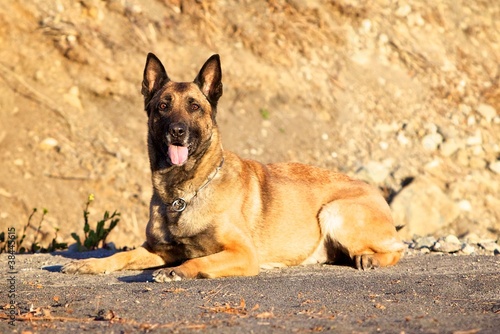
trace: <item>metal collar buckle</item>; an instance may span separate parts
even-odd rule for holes
[[[176,212],[180,212],[184,211],[187,206],[187,202],[182,198],[178,198],[172,202],[170,207],[172,212],[173,211]]]
[[[176,198],[170,205],[170,211],[179,213],[184,211],[185,210],[187,206],[187,202],[185,199],[181,198]],[[195,198],[198,194],[198,192],[202,190],[204,188],[215,178],[218,173],[218,171],[222,168],[224,161],[224,157],[222,157],[220,164],[216,169],[214,175],[208,179],[206,183],[201,186],[195,193],[191,200]]]

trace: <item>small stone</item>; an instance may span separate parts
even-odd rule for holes
[[[390,123],[380,123],[374,126],[377,132],[385,133],[389,133],[397,131],[399,128],[399,127],[398,123],[394,122]]]
[[[431,249],[437,241],[436,238],[432,237],[433,236],[430,236],[426,237],[422,237],[417,239],[415,243],[415,249],[420,249],[424,248]]]
[[[480,147],[479,145],[477,146],[475,146],[471,148],[471,151],[472,155],[477,156],[484,156],[484,150],[481,145]]]
[[[401,6],[396,10],[395,15],[399,17],[404,17],[408,16],[411,13],[412,9],[410,5],[406,4]]]
[[[54,148],[58,146],[58,142],[56,139],[49,137],[47,138],[46,138],[40,142],[39,147],[40,149],[45,150],[49,150]]]
[[[436,243],[433,248],[434,252],[435,251],[446,253],[453,253],[457,252],[462,249],[462,245],[461,243],[457,243],[447,242],[444,240],[443,240],[436,242]]]
[[[460,144],[455,140],[448,140],[440,144],[440,151],[442,155],[446,157],[450,157],[452,155],[456,152],[457,152],[460,147]]]
[[[469,165],[469,156],[466,150],[464,149],[459,149],[457,152],[456,158],[457,162],[459,165],[468,167]]]
[[[486,242],[481,242],[480,241],[479,246],[487,251],[492,252],[500,252],[500,245],[493,241],[488,241]]]
[[[468,233],[464,238],[465,241],[470,244],[479,244],[481,241],[481,239],[477,234],[473,233]]]
[[[374,161],[370,161],[362,167],[357,173],[359,177],[367,181],[371,181],[375,183],[381,183],[389,176],[390,172],[389,168],[387,168],[384,164]]]
[[[469,146],[481,145],[482,143],[482,136],[480,131],[478,129],[473,136],[471,136],[466,139],[466,144]]]
[[[372,22],[368,19],[366,19],[362,21],[362,25],[363,31],[367,33],[370,32],[370,31],[372,27]]]
[[[443,141],[443,137],[438,133],[432,133],[423,137],[422,142],[422,144],[425,150],[430,151],[435,151]]]
[[[389,144],[387,142],[383,141],[382,140],[379,144],[379,147],[383,150],[387,150],[389,148]]]
[[[489,166],[488,166],[490,170],[497,174],[500,174],[500,159],[489,164]]]
[[[497,112],[494,107],[488,104],[483,104],[482,102],[476,109],[476,111],[489,123],[497,116]]]
[[[486,167],[487,162],[483,159],[479,157],[474,156],[469,159],[469,166],[474,169],[482,169]]]
[[[34,75],[34,77],[35,81],[39,82],[43,82],[45,78],[44,73],[42,70],[37,70]]]
[[[70,35],[66,36],[66,39],[71,46],[74,46],[77,42],[77,37],[74,35]]]
[[[476,248],[471,245],[464,243],[462,248],[461,251],[462,253],[466,255],[470,255],[476,252]]]
[[[415,26],[413,25],[419,26],[423,26],[425,25],[425,21],[419,13],[413,13],[408,16],[408,24],[411,26]]]
[[[455,236],[453,235],[449,235],[444,238],[445,243],[446,242],[451,243],[461,244],[460,240]]]
[[[458,206],[461,211],[465,211],[468,212],[472,211],[472,206],[470,202],[471,201],[466,200],[462,200],[458,202]]]
[[[143,11],[141,6],[136,4],[137,5],[131,5],[129,9],[132,14],[139,14],[143,12],[141,11]]]
[[[63,98],[68,104],[81,110],[83,109],[81,101],[79,95],[79,88],[76,86],[74,86],[69,89],[68,93],[64,94],[63,93]]]
[[[431,252],[432,251],[428,248],[424,247],[422,248],[418,251],[422,254],[427,254]]]
[[[408,145],[410,142],[410,140],[406,137],[404,133],[400,132],[399,132],[397,136],[397,139],[400,144],[404,146]]]
[[[459,106],[459,111],[464,115],[469,115],[471,113],[472,109],[469,105],[461,104]]]
[[[454,201],[449,198],[433,180],[426,177],[418,177],[412,183],[405,187],[396,195],[391,204],[394,219],[397,225],[406,225],[399,233],[405,238],[411,238],[415,235],[431,235],[454,221],[460,215],[460,210]]]
[[[0,187],[0,196],[6,197],[7,198],[11,198],[12,196],[12,194],[8,191],[5,189]]]
[[[385,34],[383,33],[379,35],[379,43],[382,44],[387,44],[389,41],[389,37]]]

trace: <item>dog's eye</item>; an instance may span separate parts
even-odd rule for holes
[[[196,111],[200,109],[200,105],[199,105],[196,103],[191,103],[191,109],[192,111]]]
[[[163,111],[164,110],[166,110],[168,106],[167,103],[163,102],[162,101],[159,105],[159,109]]]

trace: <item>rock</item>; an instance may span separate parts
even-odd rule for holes
[[[0,187],[0,196],[7,197],[5,198],[10,198],[12,197],[12,193],[11,193],[5,189]]]
[[[447,237],[439,239],[433,246],[433,250],[436,251],[447,253],[454,253],[459,251],[462,250],[463,246],[462,244],[456,236],[452,235],[448,235]]]
[[[489,166],[488,166],[490,170],[497,174],[500,174],[500,160],[497,160],[489,164]]]
[[[432,133],[423,137],[422,142],[422,144],[425,150],[430,151],[435,151],[443,141],[443,137],[438,133]]]
[[[483,141],[482,140],[482,135],[479,129],[478,129],[473,136],[468,137],[466,140],[466,144],[469,146],[481,145]]]
[[[469,158],[469,166],[474,169],[482,169],[486,167],[487,162],[483,159],[479,157],[474,156]]]
[[[468,167],[469,165],[469,155],[465,149],[459,149],[457,152],[456,157],[457,163],[462,166]]]
[[[403,146],[409,145],[410,141],[405,135],[403,132],[399,132],[397,136],[397,139],[399,143]]]
[[[476,123],[476,117],[475,119],[474,115],[469,115],[467,118],[467,125],[470,126],[470,127],[475,125]]]
[[[66,102],[72,106],[80,110],[84,110],[79,96],[79,88],[76,86],[72,86],[66,94],[63,94],[63,98],[65,102]]]
[[[429,237],[424,237],[416,239],[415,244],[415,249],[420,249],[424,248],[431,249],[437,241],[435,237],[431,236],[427,236]]]
[[[462,248],[461,251],[464,255],[470,255],[476,252],[476,251],[475,247],[466,243],[464,243]]]
[[[461,244],[460,240],[455,236],[453,235],[449,235],[447,236],[443,239],[445,242],[450,243]]]
[[[479,246],[487,251],[496,253],[499,252],[500,252],[500,245],[493,241],[484,241],[479,243]]]
[[[468,233],[464,238],[465,241],[470,244],[479,244],[481,241],[481,239],[477,234],[473,233]]]
[[[443,180],[447,179],[447,172],[443,163],[440,159],[435,159],[431,161],[424,165],[424,169],[428,174],[433,176],[437,178],[438,179]]]
[[[460,211],[457,205],[436,185],[428,178],[423,177],[416,179],[409,185],[402,190],[394,199],[391,204],[392,211],[396,225],[406,225],[400,232],[404,238],[410,238],[414,235],[429,235],[446,226],[453,222],[458,216]]]
[[[395,15],[399,17],[405,17],[409,15],[412,11],[411,5],[405,4],[397,8],[396,12],[395,10]]]
[[[468,212],[472,211],[472,203],[471,205],[470,201],[464,199],[458,202],[458,206],[460,209],[460,210]]]
[[[489,123],[496,117],[497,113],[494,107],[488,104],[484,104],[482,103],[481,105],[480,103],[476,109],[477,112]]]
[[[46,138],[40,142],[39,147],[40,149],[45,150],[50,150],[58,146],[59,142],[55,139],[50,137],[48,137]]]
[[[459,142],[455,140],[451,139],[453,140],[448,140],[440,144],[440,151],[443,156],[448,157],[449,157],[459,150],[458,149],[461,147],[461,146]]]
[[[370,161],[359,169],[356,176],[368,182],[372,182],[378,184],[383,183],[388,176],[390,172],[389,168],[382,163],[374,161]]]
[[[432,250],[445,253],[453,253],[457,252],[462,249],[462,245],[460,244],[449,243],[442,241],[437,241]]]

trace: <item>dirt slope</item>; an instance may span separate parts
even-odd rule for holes
[[[82,230],[81,212],[89,192],[97,197],[91,208],[93,221],[101,217],[104,210],[120,210],[123,220],[109,238],[119,246],[140,244],[147,219],[150,186],[148,162],[145,149],[146,117],[141,105],[140,86],[146,54],[151,51],[160,56],[173,80],[191,81],[204,61],[213,53],[221,54],[225,89],[218,114],[226,148],[265,162],[292,160],[319,165],[361,177],[385,190],[391,199],[412,179],[425,176],[459,208],[459,214],[433,233],[473,233],[490,238],[498,238],[500,229],[500,116],[500,3],[493,1],[396,1],[246,1],[179,1],[96,0],[70,1],[4,0],[0,12],[0,227],[23,227],[33,207],[49,209],[42,231],[47,241],[52,239],[57,228],[61,240],[71,241],[68,233]]]

